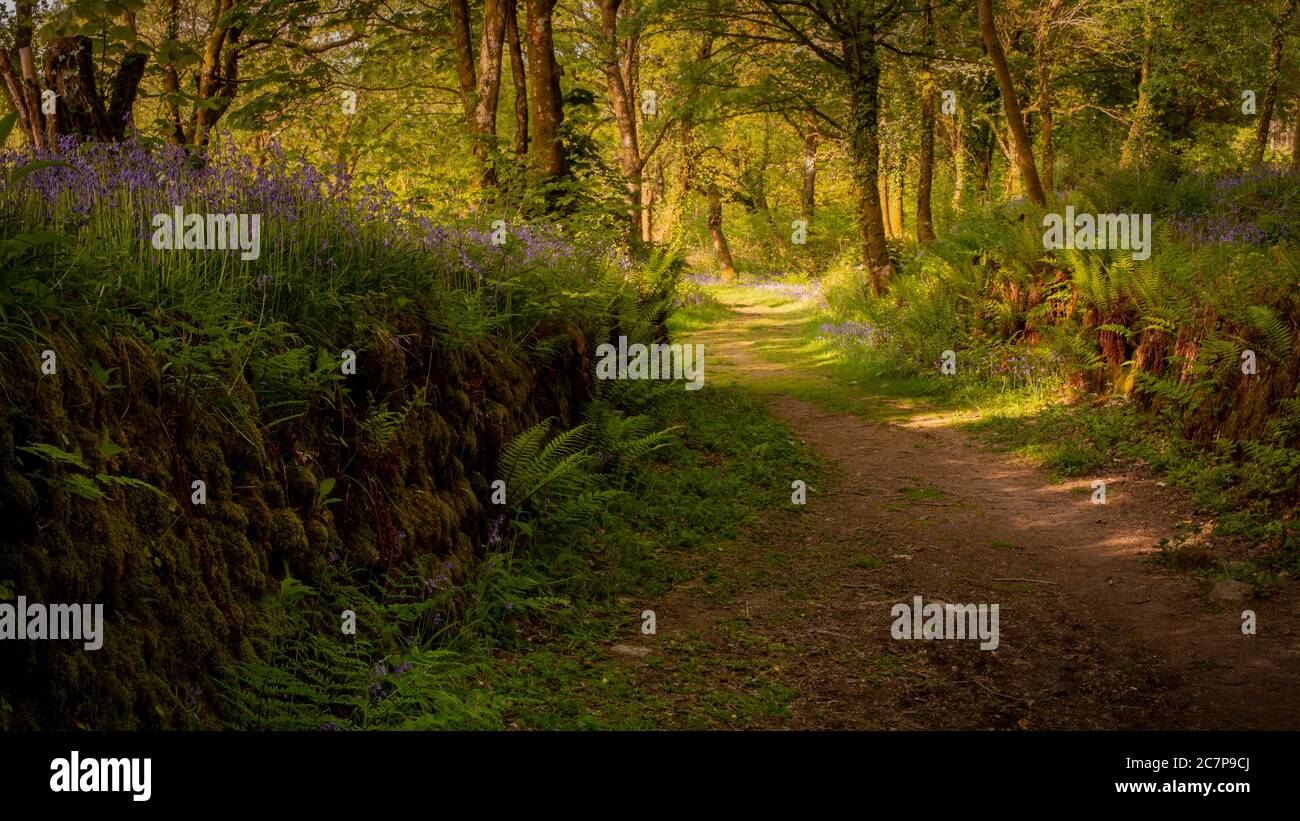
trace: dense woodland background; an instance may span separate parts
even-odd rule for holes
[[[636,519],[626,500],[670,458],[668,426],[691,430],[690,411],[658,405],[649,386],[596,384],[591,352],[618,335],[661,340],[674,310],[710,306],[713,278],[788,289],[825,312],[825,344],[864,352],[875,371],[929,378],[933,397],[1001,394],[1052,403],[1087,431],[1057,465],[1080,473],[1153,429],[1169,437],[1141,452],[1190,487],[1258,579],[1286,577],[1300,556],[1294,513],[1300,484],[1300,15],[1296,0],[438,0],[76,0],[5,3],[0,18],[0,69],[9,115],[0,207],[5,415],[0,443],[0,511],[14,529],[0,552],[0,594],[110,603],[110,642],[94,657],[51,645],[7,647],[0,726],[498,726],[499,712],[459,685],[477,675],[458,642],[515,639],[615,584],[579,575],[626,560],[583,553],[587,516]],[[160,253],[149,246],[149,218],[181,204],[197,212],[262,213],[262,257]],[[1069,205],[1080,212],[1154,214],[1153,252],[1044,249],[1042,218]],[[382,631],[339,649],[333,604],[363,594]],[[660,532],[697,531],[714,513],[658,511]],[[505,544],[530,558],[501,577],[482,569]],[[490,482],[508,474],[522,487],[502,513],[490,502]],[[937,378],[942,352],[958,353],[957,378]],[[341,350],[359,353],[358,375],[337,372]],[[201,511],[187,501],[198,476],[211,496]],[[39,370],[44,350],[58,353],[58,379]],[[394,682],[397,668],[427,677],[426,687]],[[332,603],[305,615],[292,606],[309,597]]]

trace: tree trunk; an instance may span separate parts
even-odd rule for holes
[[[231,27],[222,23],[230,8],[233,0],[214,0],[209,32],[205,40],[204,49],[199,71],[198,96],[201,104],[217,99],[222,81],[222,58],[227,38],[231,33]],[[206,146],[210,137],[209,132],[219,116],[214,108],[204,105],[197,105],[193,115],[192,137],[195,145]]]
[[[514,94],[515,124],[514,149],[516,156],[521,157],[527,155],[529,138],[528,127],[529,117],[528,110],[527,77],[519,33],[517,17],[517,0],[503,0],[505,11],[505,21],[507,45],[509,50]]]
[[[6,91],[28,138],[36,147],[55,149],[60,137],[70,135],[104,141],[120,141],[125,135],[147,59],[143,53],[134,51],[125,53],[111,81],[107,108],[97,86],[91,41],[86,36],[63,36],[52,39],[46,47],[43,57],[43,83],[45,91],[53,94],[53,111],[47,115],[42,108],[42,82],[35,78],[35,63],[31,56],[30,3],[22,3],[17,18],[15,41],[20,44],[19,55],[23,76],[18,75],[8,54],[0,50],[0,70]]]
[[[654,232],[653,211],[661,195],[664,185],[662,164],[657,161],[652,165],[652,172],[649,176],[650,184],[644,188],[645,195],[641,211],[641,238],[643,242],[649,243],[654,241]]]
[[[1149,123],[1153,117],[1153,107],[1151,97],[1151,82],[1152,54],[1154,34],[1154,23],[1149,0],[1147,0],[1144,22],[1143,53],[1137,99],[1133,116],[1127,136],[1121,152],[1119,167],[1123,169],[1131,167],[1145,141]]]
[[[479,55],[475,116],[474,151],[482,170],[482,184],[486,186],[496,186],[497,178],[494,162],[496,147],[496,124],[499,98],[502,57],[505,33],[505,14],[503,6],[507,0],[484,0],[484,24]]]
[[[968,171],[968,155],[965,145],[965,135],[964,110],[961,106],[954,113],[952,148],[954,187],[951,204],[954,211],[960,214],[964,209],[964,196]]]
[[[556,180],[564,176],[567,170],[566,157],[560,134],[563,118],[563,104],[560,86],[560,69],[555,56],[552,29],[552,17],[556,0],[527,0],[528,53],[527,58],[530,92],[530,123],[532,130],[530,141],[535,165],[548,180]]]
[[[878,179],[878,186],[877,186],[879,205],[882,215],[882,221],[886,239],[897,239],[890,216],[892,198],[891,179],[888,169],[887,160],[881,163],[883,167]]]
[[[456,59],[456,69],[462,107],[467,129],[472,137],[476,133],[477,85],[472,31],[468,0],[449,0],[452,21],[451,33]]]
[[[997,33],[990,0],[977,0],[980,30],[998,79],[1008,120],[1014,139],[1016,157],[1022,179],[1031,202],[1041,207],[1046,207],[1046,198],[1036,168],[1023,116],[1015,91],[1014,84]]]
[[[619,52],[619,40],[617,34],[617,21],[622,0],[600,0],[602,61],[610,103],[620,137],[619,157],[624,180],[627,209],[627,235],[635,241],[641,234],[642,164],[638,143],[636,102],[632,99],[631,77],[625,75]],[[634,56],[629,54],[629,67]]]
[[[31,47],[31,43],[34,30],[34,0],[16,0],[14,16],[14,57],[19,63],[16,71],[9,55],[5,54],[0,66],[3,71],[7,90],[14,108],[18,112],[27,140],[38,148],[47,148],[46,139],[45,117],[41,107],[41,91]]]
[[[1300,172],[1300,98],[1295,103],[1296,107],[1292,138],[1292,168],[1293,172]]]
[[[895,164],[891,170],[892,180],[890,188],[891,198],[889,205],[889,217],[893,235],[900,240],[905,238],[904,209],[903,205],[905,193],[905,171],[902,158],[900,157],[895,159]]]
[[[163,65],[163,79],[165,104],[169,119],[171,132],[168,136],[169,141],[176,145],[186,144],[186,137],[182,120],[180,104],[181,100],[179,74],[174,64],[168,62]],[[166,29],[166,46],[173,51],[179,47],[179,23],[178,0],[166,0],[164,12]]]
[[[712,238],[715,254],[719,267],[721,279],[725,281],[735,280],[736,274],[730,250],[723,230],[722,221],[723,213],[720,192],[716,183],[712,181],[706,186],[706,194],[708,209],[708,227]]]
[[[1014,135],[1014,130],[1009,123],[1005,141],[1000,141],[1008,161],[1007,175],[1004,181],[1004,199],[1010,199],[1020,195],[1023,179],[1020,170],[1018,145]]]
[[[815,212],[816,174],[816,166],[819,143],[819,134],[815,131],[811,131],[803,137],[801,168],[802,177],[801,200],[801,215],[811,223]]]
[[[921,80],[921,124],[916,225],[918,243],[931,243],[935,238],[931,208],[931,197],[934,161],[935,88],[931,62],[931,54],[935,45],[933,22],[933,0],[925,0],[923,14],[923,32],[926,54]]]
[[[979,144],[979,153],[977,157],[977,172],[976,185],[978,198],[980,203],[986,205],[991,201],[991,185],[994,148],[994,139],[990,128]]]
[[[847,20],[848,27],[841,44],[848,82],[850,110],[849,144],[854,180],[860,192],[858,199],[858,218],[863,247],[863,256],[871,290],[876,295],[882,294],[894,272],[889,256],[885,233],[884,214],[876,195],[880,171],[879,120],[879,85],[880,69],[877,57],[874,20],[860,16]]]
[[[1050,195],[1054,189],[1054,139],[1053,132],[1054,124],[1053,101],[1051,92],[1049,51],[1051,43],[1051,27],[1061,0],[1053,0],[1041,17],[1035,53],[1038,84],[1038,107],[1040,120],[1041,180],[1045,193]]]
[[[1268,75],[1264,98],[1259,113],[1259,118],[1252,160],[1252,164],[1257,166],[1263,163],[1268,143],[1281,74],[1281,66],[1286,33],[1291,19],[1296,12],[1298,0],[1288,0],[1275,26],[1271,45]]]
[[[83,36],[53,38],[47,46],[44,56],[44,89],[56,93],[54,111],[46,117],[47,145],[55,146],[59,136],[65,134],[91,138],[109,132],[109,122],[95,85],[91,40]]]
[[[5,84],[5,90],[12,108],[17,112],[19,125],[28,143],[35,144],[35,134],[44,131],[38,127],[34,127],[29,117],[26,96],[23,89],[23,81],[14,67],[8,52],[0,47],[0,73],[3,77]],[[36,111],[39,117],[39,107]]]
[[[988,73],[980,86],[979,104],[972,114],[972,119],[965,129],[967,133],[967,146],[975,162],[975,186],[977,199],[980,204],[987,205],[991,198],[991,182],[993,158],[997,141],[995,130],[995,114],[999,106],[999,92],[996,78]]]
[[[1045,66],[1039,66],[1039,74],[1040,143],[1042,162],[1042,183],[1045,193],[1051,194],[1054,189],[1054,138],[1053,134],[1054,118],[1048,75]]]

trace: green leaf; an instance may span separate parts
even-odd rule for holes
[[[89,368],[92,376],[96,381],[104,385],[108,385],[112,369],[105,369],[96,361],[92,359],[89,364]]]
[[[10,175],[8,183],[9,187],[13,187],[26,176],[35,171],[52,167],[66,167],[75,170],[75,167],[66,162],[55,160],[43,160],[34,162],[28,163],[15,169]]]
[[[126,451],[124,448],[112,442],[106,427],[102,431],[103,437],[100,444],[101,454],[106,458],[111,458]]]
[[[10,113],[0,120],[0,145],[2,145],[7,141],[8,137],[17,121],[19,113],[15,110]]]
[[[17,448],[17,450],[40,456],[54,463],[71,465],[83,469],[89,469],[80,455],[67,452],[53,445],[44,442]]]
[[[336,482],[335,478],[326,478],[319,483],[318,492],[321,497],[327,497],[330,492],[335,486]]]

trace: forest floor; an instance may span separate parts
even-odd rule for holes
[[[616,678],[637,726],[906,729],[1152,729],[1300,728],[1300,597],[1292,583],[1245,601],[1213,601],[1210,582],[1173,572],[1155,560],[1158,543],[1193,518],[1188,499],[1139,470],[1096,475],[1107,485],[1106,504],[1092,504],[1091,479],[1057,480],[1041,467],[993,448],[963,430],[957,415],[833,378],[805,343],[811,307],[756,291],[736,298],[734,288],[724,316],[678,336],[705,345],[707,386],[733,386],[760,399],[829,470],[808,485],[806,505],[771,511],[734,541],[715,547],[663,595],[625,600],[656,611],[656,634],[646,636],[632,624],[587,667],[605,684]],[[917,597],[927,602],[999,604],[1000,634],[997,650],[981,650],[978,640],[897,640],[891,637],[891,607]],[[1243,610],[1256,612],[1257,635],[1242,635]]]

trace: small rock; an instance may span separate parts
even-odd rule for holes
[[[1252,585],[1238,581],[1228,580],[1220,582],[1214,586],[1210,593],[1211,600],[1225,602],[1232,602],[1243,601],[1253,597],[1254,589]]]
[[[643,658],[647,656],[652,652],[650,648],[626,644],[615,644],[610,649],[612,654],[623,656],[637,658]]]

